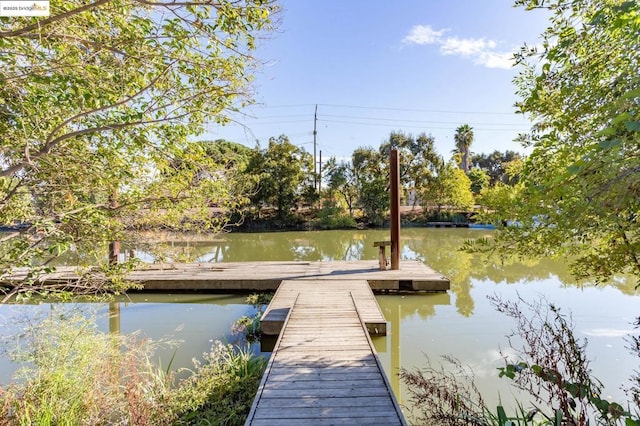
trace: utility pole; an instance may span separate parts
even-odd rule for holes
[[[318,177],[318,192],[320,195],[321,190],[322,180],[322,150],[320,150],[319,153],[319,158]]]
[[[317,134],[317,104],[315,105],[314,120],[313,140],[314,150],[313,160],[314,164],[314,189],[318,189],[318,181],[316,157],[316,152],[317,146],[316,142]]]

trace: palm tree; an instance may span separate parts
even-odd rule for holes
[[[454,137],[455,142],[457,151],[462,155],[461,169],[467,174],[469,173],[469,161],[470,147],[473,141],[474,137],[473,129],[468,124],[464,124],[457,128]]]

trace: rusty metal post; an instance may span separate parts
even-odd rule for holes
[[[399,154],[395,148],[390,151],[390,206],[391,238],[391,270],[400,270],[400,182]]]

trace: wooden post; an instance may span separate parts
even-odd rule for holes
[[[108,253],[108,257],[109,265],[113,265],[118,263],[119,259],[120,251],[120,241],[111,241],[109,244]],[[109,198],[109,207],[112,209],[116,209],[118,206],[117,197],[117,193],[113,193]]]
[[[120,334],[121,329],[120,324],[120,304],[117,302],[109,302],[109,333],[116,335]]]
[[[390,154],[390,205],[391,239],[391,270],[400,270],[400,201],[399,188],[400,182],[399,155],[397,149],[391,149]]]

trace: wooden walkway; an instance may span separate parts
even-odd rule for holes
[[[301,292],[317,291],[322,292],[350,293],[353,298],[357,309],[370,334],[375,335],[386,335],[386,320],[367,281],[361,279],[357,280],[325,280],[312,279],[308,280],[286,280],[282,282],[263,315],[260,322],[261,334],[276,335],[280,334],[289,311],[293,306],[296,299]]]
[[[291,301],[290,309],[263,378],[245,426],[276,425],[406,425],[404,418],[381,366],[363,320],[372,308],[366,300],[371,291],[366,280],[337,281],[329,285],[324,280],[284,281],[279,290],[282,305]],[[381,311],[375,303],[374,318]]]

